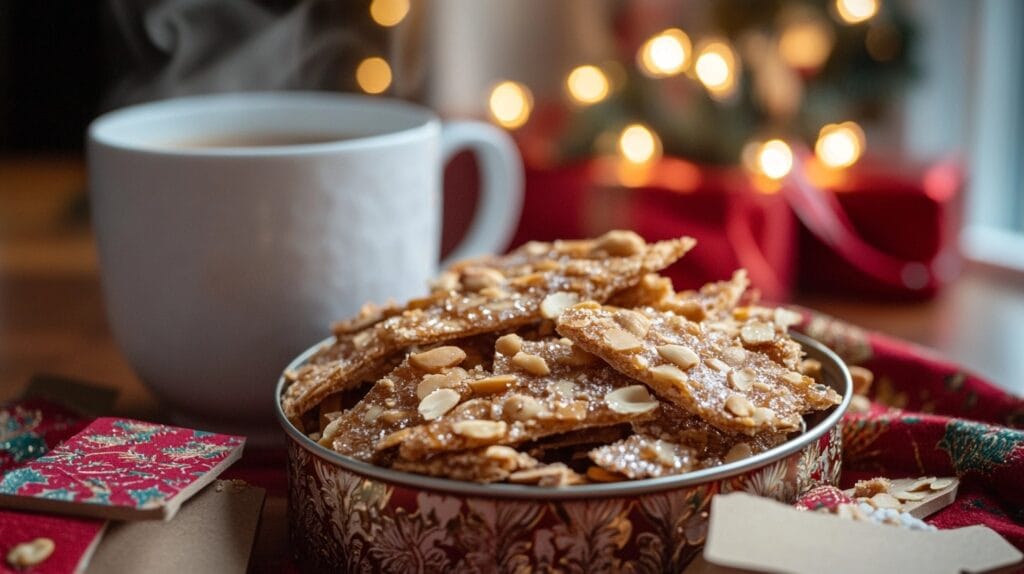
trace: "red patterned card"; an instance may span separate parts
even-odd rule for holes
[[[83,571],[95,549],[106,524],[101,520],[16,512],[10,511],[0,511],[0,573],[5,574],[69,574]],[[14,548],[21,544],[30,543],[38,539],[47,539],[52,542],[52,552],[39,562],[29,567],[19,568],[2,559]]]
[[[99,418],[79,433],[45,455],[5,474],[0,482],[0,506],[11,508],[122,520],[147,519],[171,519],[182,503],[215,478],[226,468],[241,456],[245,438],[117,418]]]

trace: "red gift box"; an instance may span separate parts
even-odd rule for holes
[[[947,161],[928,166],[863,161],[855,167],[841,172],[828,173],[809,165],[809,178],[798,174],[786,192],[801,220],[799,268],[801,290],[864,295],[889,298],[920,299],[931,297],[960,271],[960,259],[956,239],[959,230],[964,173],[955,162]],[[811,207],[801,202],[801,194],[816,199]]]

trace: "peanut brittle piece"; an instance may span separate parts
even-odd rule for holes
[[[735,272],[729,280],[709,283],[698,290],[690,290],[676,293],[669,278],[653,273],[646,275],[636,285],[618,293],[608,301],[608,305],[626,308],[635,308],[648,307],[661,311],[670,311],[693,321],[724,319],[731,317],[749,287],[749,280],[745,270],[741,269]]]
[[[840,397],[834,390],[794,371],[790,371],[759,351],[757,347],[778,337],[784,337],[771,328],[757,330],[753,335],[746,333],[749,323],[742,325],[738,334],[708,328],[672,313],[650,310],[640,311],[603,307],[593,302],[585,302],[566,309],[558,318],[557,331],[585,350],[600,357],[617,370],[651,387],[657,395],[702,418],[720,430],[752,435],[762,431],[789,431],[799,429],[803,413],[827,408],[840,402]]]
[[[513,473],[537,468],[539,463],[530,456],[505,446],[495,445],[488,447],[455,453],[446,453],[434,456],[422,461],[396,460],[392,466],[396,470],[459,480],[486,483],[505,481]]]
[[[605,300],[616,292],[634,285],[645,275],[668,266],[696,244],[690,237],[648,244],[632,232],[610,232],[597,239],[571,242],[530,243],[503,257],[490,257],[459,263],[444,275],[430,296],[409,302],[401,313],[379,320],[363,330],[338,335],[333,349],[325,351],[333,360],[305,371],[286,390],[282,402],[286,415],[293,419],[313,407],[325,396],[357,384],[390,356],[411,345],[443,342],[478,334],[510,330],[546,318],[551,319],[566,306],[581,300]]]
[[[693,470],[697,464],[696,452],[692,449],[675,443],[642,435],[635,434],[620,441],[593,449],[589,453],[590,460],[605,470],[625,476],[631,479],[649,478],[683,473]]]
[[[651,418],[659,406],[644,386],[623,376],[594,357],[582,352],[565,339],[526,341],[515,335],[508,335],[497,340],[493,376],[488,380],[472,380],[467,383],[474,391],[474,397],[427,424],[411,428],[395,437],[387,437],[377,445],[378,450],[400,444],[399,455],[404,460],[420,460],[437,453],[459,451],[495,444],[516,445],[545,437],[590,428],[605,427]]]

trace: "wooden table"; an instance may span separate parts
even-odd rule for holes
[[[152,394],[142,385],[113,342],[104,313],[93,235],[83,217],[75,217],[84,187],[84,169],[80,158],[0,158],[0,401],[16,397],[32,374],[47,373],[94,381],[120,390],[115,414],[147,419],[160,419],[162,413]],[[796,301],[869,328],[878,329],[931,347],[988,377],[1012,392],[1024,395],[1024,285],[1020,279],[972,267],[935,301],[903,305],[806,296]],[[259,561],[285,555],[284,498],[269,498],[256,551]]]

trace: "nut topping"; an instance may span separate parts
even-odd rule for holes
[[[508,426],[504,421],[476,420],[467,420],[455,422],[452,426],[452,430],[457,434],[471,439],[486,440],[491,440],[499,438],[506,434]]]
[[[623,352],[639,350],[643,344],[641,340],[631,333],[620,328],[610,328],[604,334],[604,339],[614,351]]]
[[[670,344],[668,345],[662,345],[657,347],[658,354],[664,359],[674,364],[684,370],[689,369],[699,364],[700,359],[696,352],[689,348],[681,345]]]
[[[614,230],[608,232],[597,239],[596,248],[605,252],[612,256],[628,256],[635,255],[643,251],[645,244],[644,240],[637,234],[631,231]]]
[[[609,392],[605,397],[605,401],[611,410],[620,413],[643,413],[651,411],[658,407],[658,403],[650,394],[644,385],[631,385]]]
[[[508,374],[504,375],[497,375],[480,379],[469,381],[469,385],[475,394],[481,395],[486,394],[494,394],[504,392],[511,384],[515,383],[517,379],[515,375]]]
[[[55,542],[49,538],[41,537],[28,542],[21,543],[14,546],[8,553],[6,557],[7,563],[16,568],[27,568],[41,564],[52,555],[55,549]]]
[[[732,414],[738,417],[748,417],[754,414],[754,408],[748,399],[741,395],[736,394],[732,394],[725,400],[725,409]]]
[[[541,303],[540,309],[542,317],[554,320],[567,308],[579,302],[579,294],[572,292],[556,292],[545,297]]]
[[[470,291],[479,291],[485,288],[500,286],[505,280],[505,276],[499,271],[495,269],[484,267],[471,267],[464,270],[462,276],[462,283],[465,288]]]
[[[740,337],[743,342],[748,345],[758,345],[768,343],[774,340],[775,334],[774,328],[770,325],[766,323],[758,321],[751,321],[741,327],[740,332]]]
[[[536,376],[543,376],[548,375],[551,371],[544,358],[539,356],[525,353],[521,351],[514,355],[511,361],[513,365],[529,374]]]
[[[461,400],[459,393],[449,388],[441,388],[435,390],[425,397],[420,403],[418,407],[418,411],[425,420],[433,420],[439,418],[456,406]]]
[[[750,457],[753,453],[749,444],[745,442],[739,442],[734,445],[726,454],[723,459],[724,462],[728,463]]]
[[[453,346],[442,346],[424,352],[413,354],[409,356],[409,363],[413,366],[421,370],[433,373],[441,372],[442,369],[455,366],[462,362],[466,358],[466,354],[461,348]]]
[[[626,309],[621,309],[615,312],[615,320],[626,330],[637,337],[642,338],[646,336],[650,326],[650,322],[645,316],[638,312]]]
[[[519,335],[513,333],[502,336],[496,340],[495,347],[498,352],[511,357],[520,351],[522,347],[523,341]]]
[[[748,391],[751,389],[756,377],[756,373],[751,368],[746,368],[739,370],[731,370],[728,375],[728,380],[731,386],[736,389],[742,391]]]

